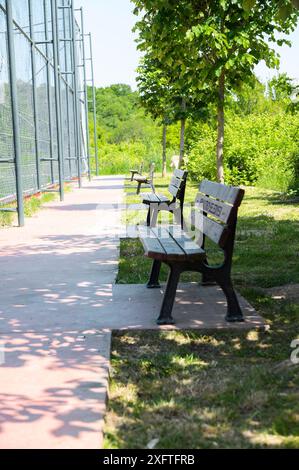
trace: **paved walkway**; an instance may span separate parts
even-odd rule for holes
[[[27,219],[25,227],[0,230],[0,280],[1,290],[0,315],[0,358],[5,360],[0,370],[0,448],[54,448],[94,449],[102,447],[102,428],[106,397],[110,350],[111,329],[158,329],[155,321],[161,305],[163,290],[147,291],[144,286],[115,285],[119,254],[120,212],[114,205],[123,201],[123,177],[100,177],[66,195],[64,204],[57,202],[49,204],[33,218]],[[245,324],[229,325],[224,321],[226,305],[222,292],[215,287],[202,288],[195,284],[180,284],[174,310],[177,328],[249,328],[263,326],[263,321],[245,300],[240,299],[247,318]],[[4,346],[5,358],[1,355]]]
[[[64,203],[55,202],[48,205],[34,217],[26,220],[26,227],[0,230],[0,258],[1,262],[0,279],[1,290],[0,315],[0,340],[5,351],[5,362],[0,369],[0,448],[99,448],[102,444],[101,428],[105,405],[110,349],[110,330],[97,328],[97,321],[104,308],[112,299],[112,288],[117,270],[119,251],[119,239],[114,234],[114,229],[120,221],[120,214],[111,208],[111,203],[120,203],[123,195],[123,178],[96,178],[90,183],[85,183],[83,189],[66,194]]]

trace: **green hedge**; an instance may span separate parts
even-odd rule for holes
[[[130,169],[135,168],[139,168],[142,161],[144,164],[144,174],[148,173],[151,162],[155,162],[155,169],[157,173],[162,171],[162,145],[154,142],[151,144],[147,144],[140,141],[134,142],[122,142],[118,144],[99,143],[100,168],[100,172],[105,175],[114,174],[128,174]],[[173,155],[174,151],[170,149],[167,150],[168,158],[168,164],[170,161],[170,156]]]
[[[286,113],[268,113],[240,115],[228,112],[226,121],[225,138],[225,168],[226,182],[232,184],[256,184],[267,188],[281,191],[298,190],[299,184],[299,116]],[[191,177],[196,180],[207,178],[212,180],[216,178],[215,152],[216,132],[208,123],[193,125],[188,140],[189,150],[187,164]]]

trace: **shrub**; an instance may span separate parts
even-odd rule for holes
[[[154,161],[156,172],[162,171],[162,150],[161,145],[154,142],[146,142],[137,141],[133,142],[123,142],[115,144],[102,143],[99,149],[100,161],[100,168],[101,174],[128,174],[131,168],[139,168],[142,161],[144,164],[144,173],[146,174],[149,170],[150,164]],[[167,149],[168,157],[174,152],[170,149]],[[94,166],[94,161],[92,161],[92,165]],[[171,161],[169,157],[167,161]]]
[[[225,159],[224,159],[226,182],[230,184],[256,184],[271,189],[282,191],[298,189],[299,179],[299,137],[298,133],[299,121],[299,114],[294,115],[283,112],[240,115],[228,111],[226,120],[225,149]],[[188,142],[189,152],[187,165],[192,178],[198,180],[205,178],[212,179],[216,178],[215,152],[216,132],[208,123],[196,125],[196,133],[193,131]],[[193,140],[195,135],[197,135],[197,141]]]

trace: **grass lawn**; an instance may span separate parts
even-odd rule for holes
[[[42,193],[37,195],[33,195],[29,197],[24,200],[24,213],[25,217],[31,217],[35,214],[42,208],[44,204],[51,202],[58,199],[59,197],[57,193]],[[5,227],[12,226],[16,221],[17,217],[16,213],[6,212],[0,212],[0,228]],[[7,204],[0,206],[0,207],[5,208],[16,208],[16,202]],[[65,192],[70,192],[72,187],[68,184],[65,184]]]
[[[246,196],[240,211],[233,269],[233,277],[237,288],[267,320],[271,328],[265,332],[208,331],[162,332],[127,332],[114,334],[112,350],[112,365],[109,403],[105,429],[105,448],[145,448],[150,441],[157,438],[156,448],[247,448],[258,447],[299,448],[299,366],[289,364],[292,340],[299,337],[299,298],[280,300],[271,298],[268,288],[293,283],[299,283],[299,202],[284,199],[280,194],[255,188],[246,188]],[[118,283],[146,283],[151,262],[143,257],[143,250],[138,240],[122,240]],[[130,224],[145,217],[138,212],[125,215]],[[189,183],[186,200],[193,201],[196,191],[196,186]],[[134,203],[139,201],[131,190],[127,188],[127,202]],[[165,191],[168,183],[158,179],[157,184],[158,191]],[[192,273],[184,279],[198,279]],[[217,256],[210,245],[210,256]],[[163,278],[166,279],[167,271],[163,270]]]

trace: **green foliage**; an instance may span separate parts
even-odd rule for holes
[[[96,95],[97,117],[98,121],[97,130],[99,149],[101,174],[123,174],[128,172],[132,168],[138,167],[143,160],[144,164],[144,171],[147,171],[151,162],[155,162],[157,171],[161,170],[162,154],[162,148],[161,144],[162,134],[162,127],[149,116],[140,105],[140,100],[139,93],[131,90],[130,86],[122,84],[96,89]],[[169,140],[167,146],[167,152],[169,156],[178,152],[179,142],[178,144],[179,133],[176,126],[169,126]],[[93,124],[92,116],[90,116],[91,146],[94,147]]]
[[[125,140],[129,141],[135,139],[142,138],[144,134],[143,130],[143,126],[145,119],[144,113],[138,107],[138,97],[137,93],[132,91],[129,85],[119,84],[104,88],[97,89],[96,94],[96,99],[97,113],[99,125],[99,137],[101,141],[114,144]]]
[[[139,168],[141,161],[145,161],[144,170],[146,173],[148,164],[150,161],[154,161],[158,166],[160,162],[158,153],[157,155],[157,148],[154,144],[151,146],[147,146],[144,142],[138,141],[135,142],[125,141],[115,144],[104,143],[101,147],[100,152],[100,158],[101,174],[123,174],[128,173],[131,168]]]
[[[168,77],[162,70],[160,62],[156,60],[152,60],[149,53],[144,57],[143,57],[138,68],[138,75],[137,80],[140,97],[140,102],[145,109],[154,119],[158,119],[165,124],[169,125],[172,119],[173,110],[171,108],[171,89]]]
[[[270,88],[271,92],[271,98],[274,100],[279,100],[279,101],[283,100],[290,104],[293,95],[296,91],[297,87],[293,85],[293,80],[288,77],[287,74],[283,73],[277,77],[274,77],[269,83]]]
[[[299,115],[294,108],[290,114],[290,109],[292,85],[288,77],[282,75],[271,81],[267,87],[268,91],[266,95],[264,86],[255,80],[249,85],[245,84],[239,92],[229,94],[226,103],[226,134],[224,166],[228,183],[251,185],[255,184],[280,191],[299,191],[299,139],[298,135]],[[138,105],[139,99],[138,94],[122,84],[104,89],[97,90],[97,105],[100,111],[98,118],[98,126],[101,172],[105,174],[127,173],[131,168],[138,167],[143,160],[146,172],[151,161],[156,163],[157,173],[161,167],[161,127],[152,120]],[[212,118],[208,120],[190,120],[186,132],[187,158],[186,162],[191,178],[197,181],[203,178],[216,179],[215,152],[216,124]],[[167,140],[167,161],[174,153],[178,153],[179,143],[179,122],[168,127]],[[213,117],[213,105],[209,113]],[[91,143],[93,146],[93,133],[91,133]],[[91,129],[93,124],[91,119]]]
[[[229,93],[226,102],[226,135],[224,164],[227,182],[233,184],[257,185],[281,191],[299,191],[299,113],[294,109],[290,112],[292,85],[288,77],[282,74],[270,82],[266,88],[255,79],[250,85],[245,84],[237,93]],[[161,169],[161,141],[162,129],[138,106],[139,96],[123,84],[97,90],[98,106],[99,110],[98,121],[99,144],[101,173],[106,174],[125,174],[132,168],[138,167],[144,160],[144,171],[147,171],[152,160],[156,164],[157,172]],[[187,126],[186,135],[187,158],[186,163],[192,179],[198,181],[204,178],[216,180],[215,145],[217,130],[215,121],[211,118],[204,120],[190,120]],[[173,154],[178,153],[179,145],[179,122],[168,127],[167,140],[167,156],[168,162]],[[214,114],[213,105],[210,105],[210,117]],[[91,142],[93,146],[93,133]]]
[[[294,113],[299,110],[299,86],[294,84],[294,80],[291,79],[284,73],[272,79],[269,83],[271,92],[271,96],[273,100],[278,101],[282,101],[286,104],[288,112]]]
[[[217,147],[217,175],[219,180],[223,180],[224,105],[225,99],[230,92],[236,93],[242,83],[251,81],[254,76],[254,67],[263,59],[271,69],[279,66],[279,56],[271,46],[274,42],[281,45],[289,41],[277,38],[277,32],[289,33],[295,28],[298,18],[298,12],[293,6],[290,0],[234,0],[208,1],[182,0],[178,2],[155,0],[133,0],[136,6],[135,14],[140,16],[135,28],[139,33],[139,48],[154,60],[158,61],[179,95],[183,97],[193,93],[197,96],[208,90],[207,101],[217,105],[218,131],[216,135]]]
[[[298,174],[299,156],[299,139],[298,134],[299,116],[285,115],[273,115],[265,113],[257,115],[240,116],[229,114],[227,118],[225,153],[225,170],[227,183],[251,185],[256,183],[266,188],[276,189],[282,191],[298,188],[299,182]],[[198,141],[191,145],[189,154],[188,167],[192,177],[198,180],[205,178],[215,180],[216,174],[213,151],[214,142],[216,131],[206,124],[202,125],[196,125],[199,137]]]
[[[288,113],[288,102],[283,95],[278,99],[280,93],[276,93],[277,98],[274,102],[272,98],[273,87],[269,97],[265,97],[263,87],[257,83],[252,91],[248,86],[238,95],[234,95],[226,111],[227,116],[226,127],[225,158],[224,163],[227,182],[233,184],[243,184],[248,185],[257,184],[264,187],[281,191],[299,190],[299,113]],[[187,131],[187,146],[189,151],[188,168],[192,178],[200,181],[203,177],[214,180],[216,176],[213,151],[216,129],[214,123],[198,123],[190,126]]]

